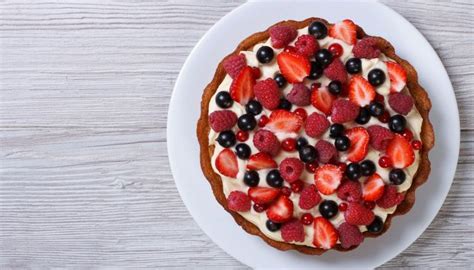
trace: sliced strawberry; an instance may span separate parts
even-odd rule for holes
[[[378,200],[382,196],[384,192],[385,184],[382,178],[381,178],[379,174],[375,173],[369,177],[368,178],[363,185],[363,191],[362,189],[363,194],[362,196],[365,201],[374,201]]]
[[[267,187],[251,187],[248,191],[248,195],[252,201],[258,204],[267,204],[272,202],[277,198],[280,193],[280,190],[275,188]]]
[[[268,154],[263,152],[259,152],[250,156],[250,157],[247,164],[247,169],[250,170],[256,170],[273,168],[277,168],[278,167],[277,163],[271,158],[273,157]]]
[[[390,88],[390,92],[399,92],[405,87],[407,79],[407,75],[406,72],[403,67],[399,64],[395,62],[386,62],[387,68],[388,73],[391,85]]]
[[[230,94],[233,100],[238,102],[243,105],[246,105],[248,101],[254,97],[253,88],[256,82],[253,69],[252,67],[247,66],[242,69],[238,75],[232,82],[230,88]]]
[[[343,176],[341,171],[338,166],[330,164],[325,165],[321,166],[316,169],[314,177],[316,186],[319,192],[323,194],[328,195],[334,193],[339,186],[341,182]]]
[[[349,85],[349,98],[353,103],[357,104],[362,107],[368,105],[375,98],[376,94],[374,87],[366,80],[360,75],[356,75],[351,78]]]
[[[387,155],[391,161],[393,168],[405,168],[409,166],[414,162],[415,156],[412,146],[403,136],[399,134],[395,134],[395,136],[390,142],[387,147],[386,152]]]
[[[284,110],[279,109],[272,112],[269,118],[269,121],[265,127],[265,128],[274,132],[274,133],[281,132],[289,133],[294,132],[298,132],[301,128],[303,124],[301,117],[291,112]]]
[[[317,247],[325,249],[329,249],[333,248],[336,244],[339,237],[337,231],[331,223],[326,219],[320,216],[314,218],[313,225],[314,230],[313,243]]]
[[[370,137],[368,132],[365,128],[361,127],[356,127],[346,131],[346,135],[350,140],[351,142],[347,157],[351,162],[358,162],[364,159],[367,154],[368,150],[369,142]]]
[[[351,20],[347,19],[344,20],[333,25],[329,30],[329,36],[342,40],[347,43],[353,45],[356,43],[357,35],[357,26]]]
[[[322,88],[315,89],[312,91],[311,98],[311,104],[320,111],[327,115],[331,115],[332,104],[336,97],[330,93],[326,87],[320,87]]]
[[[232,178],[236,178],[238,171],[238,165],[236,156],[234,152],[230,149],[226,148],[219,153],[215,161],[215,165],[217,169],[222,175],[227,176]]]
[[[291,219],[293,214],[293,202],[287,197],[282,195],[267,209],[266,214],[268,218],[269,219],[274,222],[278,223],[282,223],[287,221]]]
[[[286,78],[289,83],[294,83],[303,82],[304,78],[308,76],[310,72],[311,66],[310,62],[307,57],[301,55],[296,53],[288,52],[281,52],[277,57],[277,61],[281,74]]]

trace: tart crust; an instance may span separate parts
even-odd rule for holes
[[[302,253],[313,255],[320,255],[327,251],[319,248],[276,241],[263,234],[258,227],[235,212],[229,210],[223,188],[222,179],[213,169],[211,165],[211,158],[214,150],[214,146],[209,144],[208,135],[210,131],[210,127],[208,121],[208,114],[210,100],[225,77],[226,73],[223,67],[223,61],[229,56],[238,54],[239,52],[251,49],[255,45],[268,39],[269,35],[268,28],[267,30],[253,34],[242,41],[232,53],[227,56],[219,63],[212,80],[204,90],[201,103],[201,114],[197,124],[197,134],[200,146],[200,159],[203,172],[210,184],[217,200],[233,217],[237,223],[248,233],[258,236],[271,246],[280,250],[296,250]],[[405,200],[398,206],[393,214],[389,214],[386,219],[382,230],[379,234],[374,234],[367,231],[363,233],[365,237],[377,237],[389,229],[393,217],[407,213],[415,203],[415,190],[426,181],[430,172],[430,164],[428,153],[434,145],[434,132],[429,119],[429,112],[431,108],[431,103],[427,93],[419,84],[416,69],[405,60],[396,55],[395,50],[391,44],[386,40],[380,37],[375,37],[377,40],[377,45],[382,52],[387,56],[403,66],[407,73],[407,86],[414,100],[415,105],[419,112],[423,120],[421,132],[420,136],[423,146],[419,153],[420,157],[419,167],[413,179],[411,187],[405,193]],[[319,21],[324,23],[328,28],[332,25],[323,19],[314,17],[299,21],[288,20],[279,22],[273,25],[286,25],[291,26],[297,29],[307,27],[312,21]],[[368,36],[361,27],[357,25],[357,38],[359,39]],[[357,247],[345,249],[338,243],[333,249],[340,251],[348,251]]]

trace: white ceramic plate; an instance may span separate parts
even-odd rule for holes
[[[382,264],[399,254],[418,238],[433,220],[444,201],[453,180],[458,158],[460,137],[458,109],[450,80],[437,54],[421,34],[406,20],[388,7],[376,2],[307,2],[289,3],[285,1],[272,2],[260,1],[252,1],[241,6],[225,16],[209,30],[192,51],[179,74],[170,103],[167,135],[170,164],[180,195],[192,216],[205,233],[226,252],[240,261],[254,268],[307,268],[324,267],[321,269],[338,268],[373,268]],[[365,240],[361,246],[353,251],[345,253],[330,251],[321,256],[309,256],[293,252],[282,252],[269,246],[258,237],[247,234],[234,221],[231,216],[216,202],[210,187],[201,170],[199,160],[199,147],[196,135],[196,123],[200,113],[201,96],[204,88],[212,78],[217,65],[224,56],[233,51],[237,44],[249,35],[262,30],[279,21],[287,19],[301,20],[311,16],[324,18],[332,22],[339,21],[345,18],[351,18],[369,34],[382,36],[393,44],[399,56],[408,60],[418,71],[421,84],[428,91],[433,103],[433,108],[430,116],[436,132],[436,145],[430,156],[432,163],[432,175],[426,184],[417,190],[417,202],[408,214],[394,219],[390,230],[379,238]]]

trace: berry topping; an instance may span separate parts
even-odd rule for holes
[[[366,208],[362,205],[358,203],[349,203],[347,209],[344,213],[345,219],[349,224],[356,225],[369,225],[374,220],[375,216],[373,212],[369,209]]]
[[[341,182],[342,178],[342,173],[336,165],[327,164],[317,168],[314,177],[316,186],[319,192],[323,194],[328,195],[334,193],[339,186]]]
[[[228,149],[223,149],[218,155],[215,161],[215,165],[217,169],[222,175],[234,178],[237,176],[238,170],[238,166],[237,159],[235,154],[232,150]]]
[[[274,222],[281,223],[285,222],[291,219],[291,218],[293,214],[293,204],[291,200],[286,196],[281,196],[267,209],[266,214],[269,219]]]
[[[298,181],[295,181],[290,184],[290,189],[291,187],[292,192],[299,193],[301,192],[304,186],[304,183],[300,180],[296,180]]]
[[[303,242],[305,238],[305,233],[303,225],[298,219],[293,219],[281,225],[281,236],[285,242]]]
[[[413,137],[413,133],[409,129],[405,128],[401,134],[407,141],[412,141]]]
[[[330,79],[331,80],[336,80],[344,84],[347,80],[347,74],[344,65],[340,59],[336,58],[324,69],[324,75]]]
[[[375,68],[369,72],[367,77],[370,84],[376,87],[382,85],[385,81],[385,74],[381,69]]]
[[[253,73],[253,75],[255,79],[259,79],[260,78],[262,74],[261,71],[258,67],[252,67]]]
[[[239,129],[243,130],[244,131],[248,131],[252,130],[256,127],[257,123],[257,122],[255,118],[252,114],[243,114],[238,118],[238,122],[237,122]]]
[[[307,135],[311,137],[316,137],[321,135],[329,128],[330,124],[330,123],[325,116],[316,112],[314,112],[308,116],[305,125],[305,130]]]
[[[302,83],[296,83],[298,84],[294,84],[292,89],[288,94],[286,97],[288,101],[298,106],[305,106],[310,105],[311,101],[311,92],[309,88],[307,87]]]
[[[235,134],[230,130],[226,130],[228,131],[223,131],[220,133],[219,134],[216,140],[219,144],[220,145],[225,148],[228,148],[234,145],[235,145],[236,141]]]
[[[311,104],[317,109],[326,115],[330,115],[332,106],[335,99],[335,96],[330,93],[326,87],[322,87],[322,88],[313,89],[311,96]]]
[[[395,62],[386,62],[387,70],[391,85],[390,86],[390,92],[399,92],[404,88],[406,84],[407,76],[406,72],[403,67],[399,64]]]
[[[392,165],[389,157],[385,156],[384,156],[380,157],[380,158],[378,162],[380,166],[380,167],[385,168],[387,168],[391,166]]]
[[[378,120],[383,123],[388,123],[390,116],[389,112],[385,111],[384,112],[384,113],[378,117]]]
[[[279,168],[280,172],[283,179],[290,183],[291,183],[298,180],[302,173],[304,168],[304,164],[297,158],[286,158],[280,163]]]
[[[382,103],[375,101],[373,102],[371,102],[368,107],[369,111],[372,116],[377,116],[375,117],[381,116],[383,115],[385,111],[384,106]]]
[[[328,66],[331,62],[333,57],[332,54],[329,50],[325,49],[321,49],[316,52],[315,57],[316,62],[322,67],[324,68]]]
[[[229,130],[236,124],[237,120],[237,116],[233,111],[227,110],[219,110],[221,111],[216,111],[212,112],[209,116],[209,122],[211,127],[214,131],[219,132],[226,130]]]
[[[305,109],[303,108],[297,108],[294,112],[294,114],[298,116],[304,121],[305,121],[307,117],[307,113]]]
[[[281,98],[280,101],[278,108],[281,109],[288,111],[291,111],[292,106],[291,102],[284,98]]]
[[[401,115],[395,115],[389,118],[389,126],[390,130],[396,133],[402,133],[405,129],[406,123],[406,119]]]
[[[236,145],[236,153],[239,158],[245,160],[249,158],[251,153],[251,149],[250,148],[247,144],[243,143],[241,143]]]
[[[253,115],[257,115],[261,113],[262,111],[262,106],[259,102],[255,100],[252,100],[248,102],[245,107],[246,108],[246,112],[249,113]]]
[[[349,149],[351,143],[349,138],[348,137],[343,135],[343,136],[336,137],[335,140],[334,144],[336,149],[339,151],[345,151]]]
[[[366,226],[368,231],[372,233],[378,233],[382,231],[384,222],[383,221],[379,216],[375,216],[375,217],[374,221],[370,224]]]
[[[377,39],[373,37],[365,37],[357,42],[354,47],[352,51],[355,57],[362,58],[370,59],[373,58],[378,58],[381,52],[380,50],[377,46]]]
[[[246,171],[244,174],[243,181],[247,186],[252,187],[258,186],[260,180],[259,175],[256,171]]]
[[[375,173],[366,180],[363,185],[362,196],[362,198],[366,201],[375,201],[379,199],[383,194],[385,186],[385,184],[382,178],[376,173]]]
[[[375,149],[379,151],[385,151],[390,141],[394,138],[394,134],[388,129],[379,125],[372,125],[367,128],[368,133],[370,138],[369,142],[371,146]]]
[[[362,194],[361,185],[358,181],[344,181],[340,186],[337,191],[337,197],[345,201],[352,202],[359,202],[361,198]]]
[[[367,107],[362,107],[361,109],[360,107],[359,113],[356,119],[355,118],[355,122],[362,125],[367,124],[370,120],[371,116],[369,111]]]
[[[256,98],[261,104],[265,108],[270,110],[274,110],[279,106],[280,102],[280,94],[278,86],[274,79],[268,78],[269,79],[259,81],[256,83],[253,89]]]
[[[230,56],[224,60],[223,65],[224,68],[231,78],[236,78],[240,72],[246,65],[246,59],[244,54],[240,54],[238,55],[234,55]]]
[[[280,174],[280,172],[276,169],[274,169],[269,172],[266,177],[267,184],[272,187],[281,188],[283,185],[284,180],[283,179]],[[282,190],[283,192],[283,189]],[[291,190],[290,191],[291,193]]]
[[[299,157],[303,162],[307,163],[311,163],[315,161],[317,159],[318,155],[317,151],[316,150],[313,146],[309,145],[304,145],[298,150],[299,152]]]
[[[412,109],[414,104],[411,96],[400,93],[393,93],[389,95],[389,97],[388,102],[390,106],[394,111],[403,115],[407,115]]]
[[[308,33],[313,35],[314,36],[318,39],[322,39],[326,37],[328,31],[326,26],[323,22],[317,21],[313,21],[308,27]]]
[[[315,173],[316,169],[318,168],[319,164],[317,161],[313,161],[315,162],[307,163],[305,164],[306,170],[311,173]]]
[[[343,202],[341,202],[338,207],[339,207],[339,211],[343,212],[347,210],[347,203]]]
[[[336,244],[338,239],[338,232],[331,223],[326,219],[322,217],[315,217],[313,223],[314,233],[313,240],[313,244],[317,247],[324,249],[329,249],[333,248]]]
[[[288,82],[293,83],[302,82],[310,73],[311,69],[311,65],[309,60],[304,56],[299,54],[288,52],[282,52],[277,56],[277,60],[279,68],[281,73],[285,78]]]
[[[229,209],[233,211],[244,212],[249,211],[251,207],[251,202],[249,197],[244,192],[238,191],[232,191],[229,195],[227,199],[227,205]]]
[[[281,144],[281,148],[285,151],[290,152],[295,151],[296,147],[296,140],[292,138],[287,138],[283,140]]]
[[[277,73],[274,77],[274,79],[277,84],[279,88],[283,88],[287,83],[287,82],[284,76],[279,73]]]
[[[321,64],[318,62],[313,61],[309,63],[311,64],[310,74],[306,77],[309,79],[314,80],[318,79],[322,76],[323,72],[323,68]]]
[[[274,56],[274,52],[272,48],[268,46],[262,46],[257,50],[256,57],[259,62],[263,64],[271,62]]]
[[[281,25],[278,25],[274,26],[269,29],[269,33],[271,41],[272,46],[275,48],[283,48],[296,38],[297,34],[297,30],[294,28],[290,26]]]
[[[327,219],[329,219],[335,216],[338,212],[338,206],[336,202],[331,200],[323,200],[319,205],[319,209],[318,209],[321,215],[322,216]]]
[[[334,57],[338,57],[342,55],[343,53],[343,48],[340,44],[336,43],[332,43],[328,48],[328,49],[332,54]]]
[[[358,227],[350,224],[346,222],[345,222],[338,226],[339,239],[343,248],[349,248],[352,246],[357,246],[361,243],[363,242],[364,238],[363,234],[360,231]]]
[[[258,121],[258,125],[259,127],[263,127],[266,126],[267,122],[268,124],[269,119],[266,115],[262,115],[259,119]]]
[[[303,124],[302,119],[295,114],[284,110],[274,110],[270,116],[269,121],[265,127],[267,129],[276,132],[291,133],[295,133],[299,131]]]
[[[356,74],[362,71],[362,62],[360,58],[351,58],[345,63],[345,67],[348,73],[351,74]]]
[[[352,180],[356,180],[360,178],[362,174],[361,168],[359,164],[357,163],[349,163],[346,167],[344,172],[347,177],[348,178]]]
[[[249,137],[249,136],[248,132],[240,130],[236,133],[236,138],[237,140],[242,142],[246,141]]]
[[[390,160],[393,167],[395,168],[399,168],[403,169],[409,166],[413,163],[415,158],[414,151],[411,145],[402,135],[396,134],[394,138],[390,142],[387,147],[386,152]]]
[[[287,196],[285,197],[289,197],[291,195],[292,191],[289,187],[284,186],[284,187],[281,188],[281,191],[282,195]]]
[[[315,186],[316,185],[307,185],[301,192],[299,199],[299,206],[301,209],[308,210],[320,203],[321,197],[318,192]]]
[[[351,101],[343,99],[338,99],[333,102],[333,104],[331,114],[331,119],[334,123],[338,123],[341,124],[347,122],[352,121],[356,119],[359,113],[359,107]]]
[[[305,225],[309,225],[313,223],[314,218],[313,217],[310,213],[306,213],[301,216],[301,223]]]
[[[365,128],[361,127],[356,127],[346,131],[346,135],[351,142],[347,157],[349,161],[354,162],[358,162],[364,159],[367,154],[368,150],[369,140],[369,134]]]
[[[308,143],[307,139],[303,137],[299,137],[296,141],[296,149],[299,151],[303,145],[304,146],[308,144]]]
[[[266,226],[269,231],[274,232],[280,230],[281,226],[281,224],[279,223],[274,222],[270,220],[267,220],[266,222]]]
[[[404,194],[400,193],[397,192],[397,188],[395,186],[391,185],[387,185],[381,198],[375,202],[377,205],[382,208],[390,208],[401,203],[404,199],[405,198]]]
[[[360,75],[356,75],[351,78],[349,85],[349,99],[354,103],[362,107],[369,105],[372,100],[374,100],[376,93],[373,86]]]
[[[319,157],[319,162],[324,163],[328,163],[333,160],[337,158],[338,154],[338,153],[334,145],[329,142],[325,140],[320,140],[316,143],[315,147],[318,153]]]
[[[422,147],[422,142],[418,140],[414,140],[413,142],[412,140],[412,145],[413,149],[418,150],[420,150]]]
[[[255,146],[259,151],[267,153],[273,156],[275,156],[278,152],[280,148],[280,144],[277,138],[271,131],[265,130],[260,129],[255,133],[253,138],[253,142]]]
[[[310,35],[303,35],[299,37],[295,43],[296,51],[300,54],[309,57],[313,56],[316,51],[319,50],[319,44],[314,36]]]
[[[342,40],[348,44],[352,45],[356,43],[357,33],[357,27],[351,20],[347,19],[333,25],[329,30],[329,36]]]
[[[215,100],[216,104],[221,108],[229,108],[232,106],[233,102],[229,92],[225,91],[221,91],[217,93]]]
[[[253,208],[256,211],[254,212],[260,213],[266,210],[266,206],[265,205],[261,205],[256,203],[254,203]]]
[[[268,153],[260,152],[253,155],[251,155],[247,164],[247,169],[250,170],[256,170],[273,168],[277,168],[277,164]]]
[[[405,180],[406,179],[406,175],[403,170],[399,169],[392,169],[389,174],[389,181],[395,185],[401,185]]]
[[[329,135],[331,138],[335,138],[344,135],[344,126],[341,124],[332,124],[330,127]]]
[[[360,163],[361,170],[361,174],[364,176],[369,176],[375,173],[376,169],[374,162],[370,160],[364,160],[364,161]]]
[[[243,105],[246,105],[248,101],[254,97],[254,91],[255,79],[253,73],[253,69],[247,66],[242,69],[238,75],[232,82],[230,88],[230,94],[233,100],[238,102]]]
[[[253,202],[259,204],[263,205],[268,204],[272,202],[279,196],[280,192],[280,190],[275,188],[265,187],[250,187],[248,191],[248,195]]]

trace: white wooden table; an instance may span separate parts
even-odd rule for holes
[[[23,1],[0,1],[0,268],[115,268],[163,268],[168,267],[211,268],[247,268],[221,250],[197,227],[180,200],[169,169],[166,147],[166,122],[168,103],[176,77],[186,57],[199,38],[222,16],[240,4],[244,0],[226,1],[88,1],[71,2],[39,1],[33,4]],[[474,145],[474,37],[473,33],[474,15],[472,0],[444,1],[406,1],[390,0],[384,2],[407,18],[425,35],[443,60],[454,85],[461,115],[462,136],[460,157],[456,178],[444,205],[431,227],[409,248],[383,267],[437,267],[471,268],[474,263],[474,205],[473,151]]]

